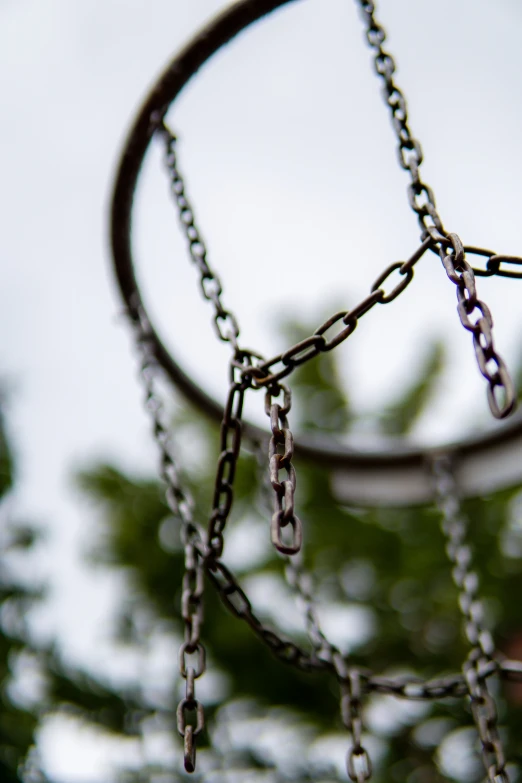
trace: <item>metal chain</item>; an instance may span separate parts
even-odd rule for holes
[[[208,575],[227,609],[235,616],[245,622],[278,659],[302,671],[320,671],[328,667],[326,662],[302,650],[300,646],[278,634],[278,632],[263,623],[257,616],[254,611],[250,600],[237,579],[225,564],[211,555],[205,563]]]
[[[199,636],[203,619],[203,592],[204,584],[202,564],[199,555],[199,550],[204,541],[202,532],[193,520],[193,500],[189,491],[182,487],[177,466],[171,452],[168,432],[163,421],[163,405],[156,391],[154,382],[157,364],[150,348],[149,327],[142,310],[137,307],[138,320],[131,319],[140,361],[140,373],[145,392],[145,406],[152,420],[154,437],[160,452],[160,474],[166,485],[166,502],[172,514],[181,520],[181,539],[184,546],[184,572],[182,584],[181,615],[184,622],[184,640],[179,651],[179,669],[181,677],[186,681],[185,696],[178,704],[176,716],[178,733],[184,738],[184,765],[187,772],[194,772],[196,764],[196,737],[203,731],[205,724],[203,705],[196,698],[195,681],[204,674],[206,667],[205,649]]]
[[[352,740],[352,744],[348,752],[346,764],[349,778],[356,783],[364,783],[372,777],[372,763],[368,752],[362,742],[362,718],[361,714],[362,704],[361,674],[356,668],[348,669],[342,655],[337,651],[333,658],[334,669],[340,683],[341,695],[341,716],[343,724],[348,730]]]
[[[509,268],[509,265],[522,266],[522,258],[515,256],[511,256],[498,254],[493,251],[473,246],[465,246],[464,250],[466,254],[473,254],[487,258],[486,265],[486,269],[482,268],[472,267],[473,271],[476,276],[490,277],[495,275],[496,276],[514,279],[522,279],[522,273]],[[508,265],[506,269],[502,268],[503,265]]]
[[[398,297],[410,283],[414,274],[413,267],[433,244],[433,240],[429,236],[406,262],[396,262],[388,266],[374,282],[370,294],[351,310],[344,310],[336,313],[315,330],[314,334],[299,342],[284,352],[270,359],[251,366],[244,370],[244,376],[252,378],[254,388],[266,387],[274,384],[290,374],[295,368],[314,358],[320,353],[330,351],[344,341],[356,329],[359,319],[377,304],[388,304]],[[400,277],[388,294],[381,286],[396,270]],[[342,329],[335,335],[326,336],[327,332],[340,321]],[[274,370],[274,365],[280,364],[280,368]]]
[[[406,98],[394,80],[396,65],[394,59],[383,47],[386,37],[384,29],[375,17],[375,3],[370,0],[356,0],[364,23],[367,41],[374,53],[374,63],[376,72],[383,82],[383,93],[384,99],[391,112],[392,122],[398,141],[398,157],[400,166],[409,173],[411,182],[408,187],[408,195],[410,206],[417,216],[424,237],[428,236],[437,241],[443,240],[445,236],[443,225],[435,204],[435,199],[432,189],[421,180],[419,170],[423,160],[423,154],[420,142],[410,132]]]
[[[406,100],[404,94],[395,81],[396,64],[392,55],[383,48],[386,37],[385,30],[375,17],[376,5],[372,0],[355,0],[359,8],[365,27],[367,41],[374,54],[374,65],[377,74],[383,82],[383,97],[391,113],[392,124],[398,141],[398,158],[401,168],[409,172],[411,182],[408,187],[408,197],[410,205],[418,218],[423,237],[430,236],[436,244],[440,252],[442,246],[447,243],[448,234],[444,229],[436,205],[433,190],[420,179],[419,169],[423,161],[423,153],[419,140],[412,135],[410,128]],[[488,257],[486,270],[473,269],[476,275],[487,276],[495,275],[515,279],[522,279],[522,273],[509,269],[510,265],[522,266],[522,258],[516,256],[500,255],[482,248],[470,247],[465,251]],[[506,269],[501,268],[503,264],[509,265]]]
[[[319,660],[331,663],[333,655],[338,649],[331,644],[322,631],[315,604],[313,582],[311,574],[304,568],[302,551],[293,556],[287,556],[285,560],[284,575],[287,585],[296,593],[300,600],[307,634],[313,650],[314,656]],[[273,498],[273,491],[269,475],[266,470],[266,444],[258,443],[253,445],[257,463],[258,493],[258,501],[261,513],[265,513],[271,509]]]
[[[240,332],[237,320],[233,313],[224,307],[221,298],[223,291],[219,277],[208,264],[206,246],[195,220],[194,210],[186,195],[184,180],[178,168],[176,149],[177,138],[163,121],[158,131],[163,137],[166,149],[165,154],[165,162],[170,175],[170,183],[171,191],[179,212],[179,217],[182,228],[188,241],[190,256],[200,273],[200,285],[204,298],[212,303],[214,307],[214,316],[213,323],[217,336],[221,341],[230,343],[233,348],[237,350],[237,342]]]
[[[462,325],[473,334],[473,341],[479,370],[488,382],[487,392],[490,410],[497,419],[505,418],[513,409],[516,403],[515,389],[505,364],[494,348],[492,332],[493,322],[491,314],[486,304],[477,297],[474,274],[465,257],[465,250],[458,236],[452,232],[448,235],[451,245],[449,250],[440,247],[440,256],[448,277],[456,286],[458,304],[457,309]],[[503,402],[499,404],[496,394],[497,388],[503,396]],[[475,321],[471,318],[475,313]]]
[[[291,394],[289,389],[281,383],[268,388],[265,397],[265,411],[270,420],[272,435],[270,439],[268,452],[270,480],[274,493],[274,511],[271,521],[271,539],[274,546],[281,554],[294,555],[300,551],[302,544],[302,523],[294,512],[294,499],[296,483],[296,473],[292,461],[294,450],[293,436],[288,424],[287,415],[291,408]],[[289,542],[283,540],[283,529],[289,526],[293,529]],[[273,400],[277,397],[283,393],[283,406]],[[279,475],[281,470],[285,470],[287,478],[281,481]]]
[[[446,550],[453,567],[452,576],[459,593],[459,605],[464,618],[464,633],[472,648],[463,666],[463,672],[471,702],[471,708],[482,746],[482,756],[489,783],[509,783],[505,758],[499,734],[497,712],[495,702],[487,687],[485,671],[498,666],[493,657],[495,650],[491,635],[483,624],[483,608],[478,596],[479,577],[471,568],[471,550],[465,539],[467,525],[461,511],[457,488],[448,457],[442,456],[434,459],[432,467],[438,506],[442,513],[442,529],[447,541]]]
[[[287,558],[284,571],[286,582],[297,594],[301,600],[303,616],[308,637],[315,655],[318,659],[330,663],[338,650],[326,637],[321,627],[313,594],[313,583],[310,575],[303,565],[302,556],[299,552],[296,556]]]
[[[233,501],[233,485],[241,443],[241,421],[244,398],[244,394],[249,382],[238,376],[238,370],[242,371],[245,365],[250,366],[251,362],[251,354],[236,352],[230,366],[230,377],[231,383],[224,410],[220,433],[220,454],[218,458],[214,490],[213,502],[208,531],[208,538],[209,546],[214,558],[219,558],[223,551],[224,541],[223,532],[231,510]]]
[[[465,260],[463,246],[456,234],[448,234],[444,229],[436,207],[434,194],[431,188],[420,179],[419,168],[424,157],[419,141],[413,137],[409,128],[406,101],[402,92],[393,79],[396,67],[393,57],[382,47],[386,37],[385,31],[375,18],[375,3],[370,0],[357,0],[366,29],[367,40],[374,53],[375,68],[384,85],[383,94],[392,116],[392,121],[398,141],[398,153],[400,166],[409,172],[411,181],[408,190],[410,206],[417,215],[422,231],[422,238],[429,236],[433,241],[433,249],[437,248],[448,275],[457,286],[459,316],[465,328],[473,332],[475,350],[480,371],[488,382],[488,401],[491,412],[497,418],[504,418],[511,413],[516,403],[514,387],[504,362],[494,349],[491,331],[492,319],[489,311],[485,304],[476,298],[473,270]],[[512,256],[497,256],[490,254],[485,274],[497,274],[508,277],[522,277],[521,273],[501,269],[501,263],[522,264],[522,260]],[[480,309],[483,315],[477,322],[470,322],[469,315],[475,309]],[[503,403],[499,404],[495,395],[497,388],[504,397]]]

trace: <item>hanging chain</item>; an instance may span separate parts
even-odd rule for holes
[[[375,3],[370,0],[357,0],[365,26],[367,40],[374,53],[375,68],[384,85],[383,94],[392,116],[392,122],[398,141],[398,156],[401,167],[409,172],[411,181],[408,187],[408,196],[411,207],[416,214],[422,230],[422,237],[430,237],[433,241],[433,249],[437,248],[449,278],[457,285],[458,313],[464,327],[473,332],[475,350],[480,371],[488,382],[487,396],[490,409],[495,418],[504,418],[512,412],[517,402],[514,387],[504,362],[494,349],[491,330],[493,323],[488,307],[476,297],[474,271],[465,259],[463,245],[456,234],[448,234],[444,229],[436,206],[433,190],[420,178],[419,169],[423,159],[423,153],[419,142],[410,131],[405,97],[393,78],[396,68],[394,59],[383,47],[386,36],[384,29],[375,19]],[[522,265],[522,259],[511,256],[497,256],[491,252],[488,258],[486,270],[478,272],[483,275],[498,274],[505,277],[522,278],[522,273],[501,268],[501,263]],[[480,310],[483,316],[476,322],[470,322],[469,315],[476,309]],[[499,405],[496,394],[497,389],[504,401]],[[487,251],[474,249],[480,255],[488,255]]]
[[[287,583],[298,595],[302,603],[302,610],[308,637],[315,655],[320,660],[330,662],[337,649],[327,638],[321,628],[318,616],[313,593],[313,583],[310,574],[304,569],[302,556],[300,552],[295,557],[288,557],[284,572]]]
[[[374,282],[370,294],[352,309],[337,312],[315,330],[314,334],[299,342],[286,351],[246,369],[243,374],[252,377],[254,388],[268,387],[287,376],[297,367],[316,357],[319,353],[328,352],[343,342],[356,328],[360,318],[377,304],[387,304],[393,301],[402,293],[412,280],[414,274],[413,267],[434,242],[428,237],[407,261],[394,263],[388,266]],[[398,272],[399,278],[388,294],[381,286],[394,272]],[[327,332],[341,322],[337,334],[325,336]],[[274,369],[275,364],[280,366]]]
[[[163,421],[163,405],[155,390],[154,376],[158,366],[150,348],[149,327],[141,308],[137,308],[138,319],[132,321],[140,363],[140,373],[145,393],[145,406],[152,420],[154,438],[160,451],[160,473],[166,485],[166,502],[173,515],[181,520],[181,539],[184,546],[184,559],[185,567],[182,584],[181,614],[184,624],[184,640],[179,651],[179,669],[181,677],[186,681],[185,696],[179,703],[177,709],[177,730],[184,740],[184,764],[187,772],[194,772],[196,763],[196,737],[203,731],[205,723],[203,706],[196,698],[195,681],[204,674],[206,667],[205,649],[200,639],[200,632],[203,619],[203,570],[198,552],[203,543],[203,534],[193,520],[193,500],[188,490],[182,488],[177,466],[171,452],[168,432]]]
[[[238,370],[251,363],[251,355],[247,353],[240,353],[236,351],[235,357],[232,361],[230,367],[230,377],[231,383],[223,414],[220,433],[220,454],[218,458],[211,516],[209,522],[208,537],[209,547],[214,558],[219,558],[223,551],[224,541],[223,532],[231,510],[233,501],[233,485],[241,443],[241,419],[245,390],[248,384],[245,380],[238,376]]]
[[[408,195],[410,206],[417,216],[424,236],[429,236],[436,241],[443,239],[445,232],[435,204],[435,198],[431,187],[421,180],[419,170],[424,157],[420,143],[410,132],[406,100],[402,91],[394,81],[396,66],[394,59],[383,47],[386,37],[384,29],[375,18],[375,3],[370,0],[357,0],[365,27],[367,41],[374,53],[374,63],[376,72],[383,82],[383,97],[391,112],[392,122],[398,141],[398,156],[400,167],[409,172],[411,181],[408,187]]]
[[[448,252],[441,247],[440,251],[441,259],[449,279],[456,285],[458,305],[457,309],[462,325],[473,334],[473,341],[479,369],[488,382],[488,401],[492,412],[496,418],[504,418],[513,410],[516,400],[515,390],[504,362],[494,349],[492,332],[493,322],[491,314],[486,304],[477,297],[474,275],[472,269],[466,260],[463,246],[457,235],[449,233],[448,237],[452,246]],[[503,404],[499,405],[495,392],[498,387],[503,394]],[[472,321],[471,316],[478,313],[479,317]]]
[[[281,554],[294,555],[300,551],[302,544],[302,524],[294,511],[294,499],[296,483],[296,473],[292,461],[294,450],[293,436],[288,424],[287,415],[291,408],[291,394],[288,388],[280,383],[267,389],[265,400],[265,412],[269,416],[272,435],[269,444],[269,468],[271,485],[274,491],[274,511],[271,522],[271,539],[274,546]],[[283,541],[283,529],[289,526],[293,529],[290,541]],[[279,396],[282,391],[284,399],[282,406],[272,398]],[[279,475],[281,470],[285,470],[287,478],[281,481]]]
[[[333,655],[337,650],[326,637],[321,628],[315,604],[313,582],[311,574],[304,568],[302,551],[293,556],[286,556],[285,561],[284,576],[287,584],[296,594],[300,600],[306,631],[312,647],[314,659],[329,664],[331,663]],[[269,475],[266,470],[266,444],[258,443],[254,445],[257,466],[258,500],[260,511],[262,515],[271,509],[273,502],[273,490]]]
[[[158,131],[163,137],[166,149],[165,154],[165,162],[170,175],[170,185],[172,194],[178,209],[180,222],[188,242],[190,257],[200,273],[200,285],[203,297],[214,305],[214,316],[213,323],[217,336],[221,341],[230,343],[233,348],[237,350],[237,341],[240,332],[238,323],[233,313],[224,307],[221,298],[223,291],[219,277],[211,268],[208,263],[206,246],[199,230],[195,222],[194,210],[186,195],[184,180],[178,168],[176,149],[177,138],[163,121]]]
[[[361,714],[362,704],[361,699],[362,693],[360,672],[356,669],[348,669],[342,655],[337,651],[333,658],[333,665],[340,684],[341,696],[341,716],[343,724],[350,733],[352,744],[348,752],[346,764],[349,778],[356,783],[365,783],[372,777],[372,763],[368,752],[362,742],[362,718]]]
[[[467,524],[462,514],[456,485],[448,458],[444,456],[434,459],[432,466],[438,505],[442,513],[442,529],[447,541],[446,550],[453,567],[452,576],[459,593],[459,605],[464,618],[464,633],[472,648],[462,669],[471,703],[471,708],[482,746],[482,756],[489,783],[509,783],[509,778],[505,767],[506,763],[498,729],[498,720],[495,702],[487,687],[485,671],[498,666],[493,657],[495,652],[493,640],[490,633],[483,625],[483,607],[478,595],[479,580],[471,565],[471,549],[465,541]]]

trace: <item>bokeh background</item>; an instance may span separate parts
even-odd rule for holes
[[[127,127],[148,88],[176,50],[224,3],[217,1],[153,2],[4,0],[0,5],[0,47],[2,62],[2,208],[1,373],[6,427],[16,463],[15,486],[3,503],[4,519],[22,519],[46,533],[43,541],[10,566],[16,574],[46,585],[46,598],[31,614],[31,634],[43,644],[55,645],[66,663],[121,680],[140,673],[158,688],[177,658],[169,642],[157,641],[146,659],[128,650],[114,651],[110,628],[129,587],[119,571],[94,569],[85,563],[85,552],[96,545],[101,513],[78,489],[75,473],[102,460],[134,475],[153,475],[156,458],[136,376],[136,364],[114,282],[107,239],[111,183]],[[216,56],[188,86],[168,118],[179,137],[179,158],[214,265],[223,279],[226,303],[238,316],[245,342],[267,356],[285,344],[282,323],[317,325],[327,314],[361,300],[380,271],[391,262],[408,257],[417,245],[417,225],[406,201],[406,177],[396,161],[395,141],[354,3],[337,0],[300,0],[271,15]],[[397,79],[408,100],[412,129],[425,150],[424,179],[433,187],[445,225],[461,235],[465,243],[522,255],[519,211],[521,94],[519,90],[521,5],[514,0],[442,0],[436,3],[383,2],[378,10],[399,68]],[[356,443],[368,436],[375,411],[386,406],[418,373],[434,339],[446,345],[446,361],[433,396],[409,435],[418,441],[441,442],[490,425],[484,387],[475,365],[470,335],[461,328],[455,309],[455,292],[434,256],[423,259],[407,292],[389,307],[374,309],[339,352],[339,373],[356,419],[350,438]],[[158,146],[147,159],[137,205],[136,240],[140,280],[166,341],[198,381],[222,400],[227,386],[226,349],[217,342],[179,231]],[[114,770],[137,751],[60,715],[46,719],[37,737],[42,767],[53,781],[94,783],[116,779]],[[519,366],[521,323],[518,281],[479,280],[479,291],[494,313],[497,347],[513,368]],[[38,693],[38,675],[27,666],[20,693]],[[256,398],[248,406],[249,415],[261,422],[264,414]]]

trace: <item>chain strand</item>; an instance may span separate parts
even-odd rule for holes
[[[423,152],[419,141],[411,134],[405,96],[394,80],[396,65],[394,59],[383,47],[386,37],[385,30],[375,17],[375,3],[370,0],[356,0],[364,23],[367,41],[374,54],[374,64],[376,72],[383,84],[383,97],[391,113],[392,122],[398,143],[398,157],[400,166],[409,173],[408,199],[411,207],[417,216],[424,237],[429,236],[438,242],[446,236],[435,202],[435,198],[432,189],[421,180],[419,170],[423,160]]]
[[[499,419],[504,418],[512,412],[516,403],[516,396],[513,383],[503,360],[495,350],[492,335],[493,320],[489,309],[485,303],[478,298],[473,270],[465,258],[465,250],[458,236],[451,232],[448,236],[451,245],[449,249],[440,248],[440,257],[448,277],[456,286],[458,304],[457,309],[462,325],[473,334],[473,342],[478,365],[481,372],[488,382],[487,392],[490,409],[494,416]],[[497,388],[502,396],[499,404],[496,394]],[[470,317],[475,315],[475,321]]]
[[[352,743],[347,755],[346,765],[349,778],[356,783],[365,783],[372,777],[372,763],[368,752],[362,742],[362,703],[361,672],[354,668],[348,669],[342,655],[337,650],[333,657],[333,667],[340,684],[341,700],[340,705],[342,722],[349,732],[351,737]]]
[[[281,383],[267,389],[265,400],[265,411],[270,420],[272,435],[270,439],[268,452],[269,462],[270,481],[274,492],[274,511],[271,522],[271,539],[274,546],[281,554],[294,555],[300,551],[302,544],[302,523],[294,512],[294,499],[296,484],[296,473],[292,461],[294,450],[293,436],[288,424],[287,415],[291,408],[291,394],[289,389]],[[292,531],[290,540],[283,541],[283,528],[291,527]],[[276,402],[272,398],[279,396],[282,392],[284,397],[283,406]],[[287,478],[281,481],[279,475],[281,470],[285,470]]]
[[[478,595],[479,580],[471,565],[471,550],[465,539],[467,524],[462,514],[456,484],[447,457],[437,457],[432,464],[438,505],[442,513],[442,529],[447,541],[446,550],[450,561],[453,565],[452,577],[459,594],[459,604],[464,620],[464,631],[471,648],[469,655],[463,666],[463,673],[471,703],[471,708],[482,746],[482,756],[489,783],[509,783],[504,753],[498,730],[498,720],[495,702],[487,687],[485,670],[497,665],[493,658],[495,650],[491,635],[483,624],[483,607]]]
[[[244,370],[244,377],[251,377],[254,388],[269,387],[288,375],[297,367],[316,357],[320,353],[327,352],[338,346],[356,329],[359,319],[377,304],[387,304],[393,301],[402,293],[412,280],[414,274],[413,267],[433,244],[433,240],[428,237],[407,261],[394,263],[388,266],[374,282],[369,295],[350,310],[339,311],[318,327],[313,334],[285,351],[270,359],[253,364]],[[394,272],[398,272],[399,278],[388,294],[381,286]],[[337,334],[326,334],[341,321]],[[274,364],[280,367],[274,370]]]
[[[194,210],[186,194],[184,180],[178,168],[176,149],[177,138],[164,122],[159,129],[165,144],[165,161],[170,177],[170,184],[172,195],[178,209],[180,222],[188,242],[190,257],[200,273],[200,285],[203,297],[214,305],[214,316],[213,323],[217,336],[221,341],[230,343],[233,349],[237,350],[237,341],[240,331],[235,315],[224,307],[221,299],[223,291],[221,282],[218,275],[210,266],[207,259],[207,248],[195,220]]]
[[[179,672],[186,683],[185,696],[179,703],[177,709],[177,729],[184,742],[184,765],[187,772],[194,772],[196,764],[196,738],[203,731],[205,724],[203,705],[196,698],[195,680],[204,674],[206,667],[205,649],[200,639],[200,632],[203,619],[203,590],[204,586],[203,571],[198,552],[203,542],[203,534],[193,520],[193,500],[188,490],[182,488],[178,469],[171,452],[168,432],[163,422],[163,405],[155,390],[154,377],[157,366],[150,349],[148,322],[139,308],[139,320],[132,320],[140,363],[140,371],[145,393],[145,406],[152,420],[154,438],[160,451],[160,474],[166,484],[166,502],[173,515],[181,520],[181,539],[184,546],[184,557],[185,567],[182,584],[181,615],[184,622],[184,640],[179,651]]]

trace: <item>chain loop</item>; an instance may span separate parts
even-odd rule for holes
[[[462,325],[473,334],[473,342],[479,370],[488,382],[487,393],[490,410],[496,418],[504,418],[510,414],[516,405],[516,396],[513,384],[504,362],[495,350],[491,331],[493,324],[492,316],[486,304],[477,297],[474,273],[466,258],[465,249],[459,237],[454,233],[447,235],[451,246],[447,249],[441,246],[439,250],[440,257],[448,277],[456,286],[458,304],[457,309]],[[479,313],[475,321],[470,318],[474,313]],[[500,393],[500,402],[496,393],[497,388]]]
[[[247,384],[246,380],[233,381],[230,386],[228,395],[224,410],[220,433],[220,452],[217,464],[211,515],[209,520],[208,535],[209,546],[216,558],[221,556],[224,544],[223,533],[233,502],[233,486],[238,458],[241,444],[241,421],[245,389]],[[230,370],[232,379],[238,367],[244,367],[244,360],[251,361],[250,355],[246,352],[236,352],[231,364]]]
[[[340,684],[341,696],[341,716],[343,724],[349,731],[352,743],[347,755],[346,765],[349,778],[356,783],[365,783],[372,777],[372,766],[370,757],[362,742],[362,718],[361,714],[362,702],[361,672],[354,668],[348,669],[344,659],[340,652],[336,650],[332,660],[334,669]]]
[[[296,483],[296,474],[292,462],[294,451],[294,445],[293,436],[288,424],[287,415],[291,408],[291,394],[289,388],[281,384],[269,386],[266,392],[265,399],[265,411],[270,419],[272,435],[270,439],[268,452],[270,480],[274,493],[274,511],[271,522],[271,539],[274,546],[281,554],[294,555],[298,553],[302,545],[302,524],[294,511],[294,499]],[[290,526],[292,530],[290,540],[283,540],[283,529]],[[283,392],[283,406],[274,401],[273,397],[277,397]],[[281,470],[286,470],[286,479],[280,481],[279,474]]]

